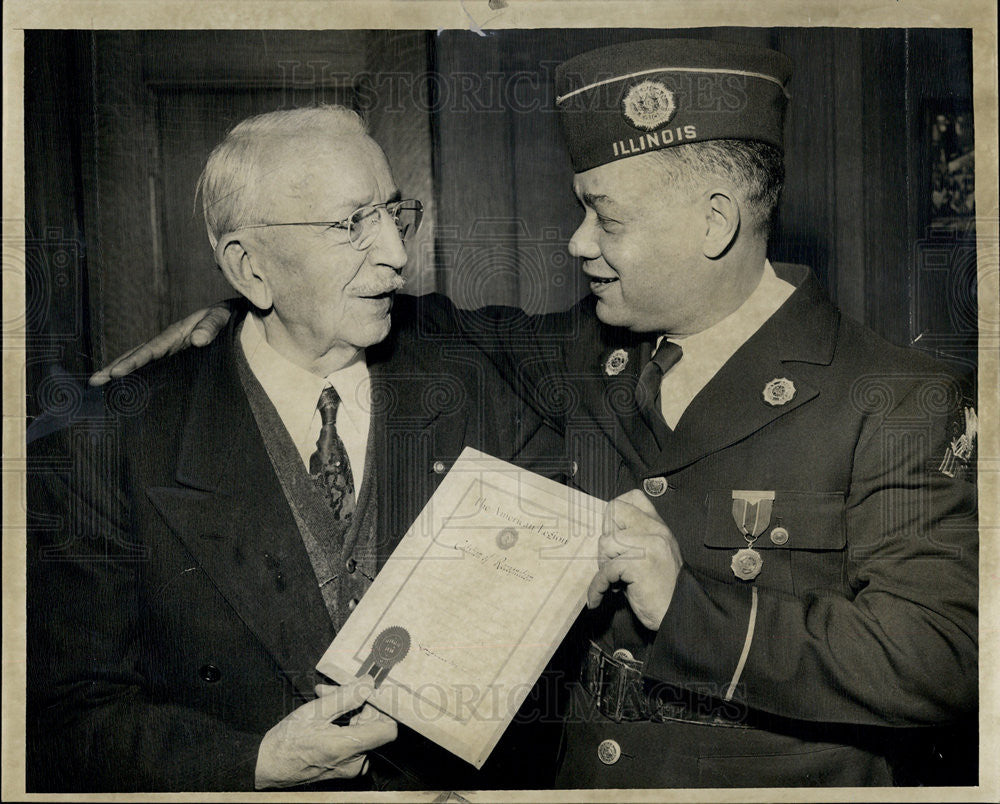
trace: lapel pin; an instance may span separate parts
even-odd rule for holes
[[[772,406],[780,406],[789,402],[794,398],[796,391],[794,384],[790,379],[782,377],[773,379],[764,386],[763,393],[764,402]]]
[[[605,371],[608,376],[615,376],[621,373],[628,364],[628,354],[625,349],[616,349],[609,356],[605,364]]]

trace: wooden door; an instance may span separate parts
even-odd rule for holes
[[[373,134],[384,146],[391,163],[405,166],[396,175],[402,191],[425,201],[427,223],[413,247],[407,275],[418,289],[432,251],[427,245],[433,227],[434,205],[431,189],[430,123],[427,112],[411,106],[402,114],[389,114],[366,87],[366,79],[388,64],[410,69],[425,62],[426,36],[423,32],[160,31],[154,32],[103,32],[90,35],[86,46],[93,63],[93,128],[84,151],[86,229],[92,245],[88,268],[94,349],[98,360],[105,360],[137,344],[192,310],[234,294],[215,266],[194,194],[197,178],[210,151],[233,125],[251,114],[285,108],[337,102],[367,114]]]

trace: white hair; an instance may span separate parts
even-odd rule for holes
[[[201,194],[203,215],[211,244],[215,247],[220,237],[249,225],[263,222],[260,191],[264,186],[264,177],[277,167],[274,163],[277,148],[284,147],[293,141],[311,138],[363,138],[368,135],[367,126],[363,118],[351,109],[337,105],[322,105],[316,107],[281,110],[252,116],[238,123],[212,151],[198,181],[196,195]]]

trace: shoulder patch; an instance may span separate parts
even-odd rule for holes
[[[949,425],[949,445],[937,470],[949,477],[955,477],[957,473],[962,472],[974,461],[978,428],[978,419],[974,408],[970,406],[965,406],[961,415],[954,418]]]

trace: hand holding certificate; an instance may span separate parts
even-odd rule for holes
[[[402,540],[320,662],[319,670],[342,684],[367,673],[376,680],[370,703],[476,766],[482,766],[585,603],[588,585],[597,570],[597,548],[605,502],[467,448]]]

